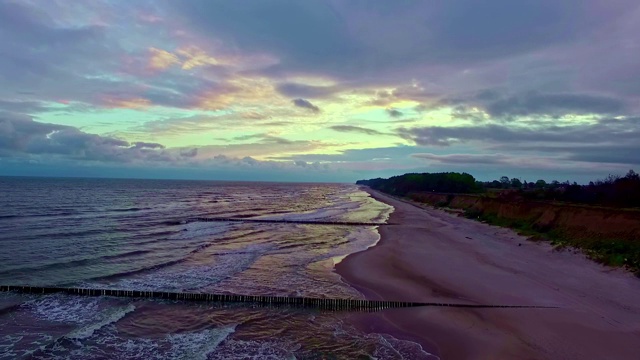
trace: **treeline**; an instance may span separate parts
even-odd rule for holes
[[[374,179],[357,181],[356,184],[362,185],[366,185],[372,188],[389,194],[402,196],[412,192],[423,192],[427,191],[432,192],[463,193],[473,193],[482,192],[482,186],[477,182],[473,176],[467,173],[462,173],[448,172],[446,173],[412,173],[391,177],[387,179],[378,178]]]
[[[472,175],[465,173],[435,173],[407,174],[384,179],[359,180],[357,184],[367,185],[374,189],[382,191],[390,194],[402,196],[412,192],[480,193],[497,190],[514,199],[519,197],[526,199],[550,201],[559,201],[601,206],[622,207],[640,207],[640,175],[631,169],[625,176],[609,175],[606,179],[593,181],[586,185],[580,185],[576,183],[553,181],[548,183],[542,179],[535,182],[522,181],[516,178],[511,179],[505,176],[491,182],[478,182]]]
[[[610,175],[604,180],[591,181],[586,185],[580,185],[576,183],[569,184],[569,182],[560,183],[556,180],[544,185],[540,184],[531,188],[523,188],[518,192],[525,198],[543,200],[551,200],[601,206],[618,207],[640,207],[640,175],[631,169],[625,176]]]

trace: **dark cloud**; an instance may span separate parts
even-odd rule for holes
[[[489,125],[450,127],[431,127],[399,128],[398,133],[401,137],[413,141],[417,144],[425,146],[434,145],[444,146],[471,141],[484,141],[494,143],[520,143],[525,142],[568,143],[566,142],[592,144],[604,142],[634,141],[640,137],[640,124],[635,118],[624,120],[603,120],[595,124],[584,124],[563,126],[547,125],[532,127],[511,127],[504,125]]]
[[[398,118],[403,116],[404,114],[400,111],[396,109],[389,108],[387,109],[386,110],[387,114],[393,118]]]
[[[445,154],[441,155],[429,153],[417,153],[411,155],[411,157],[435,161],[446,164],[507,164],[510,157],[500,154]]]
[[[337,13],[330,4],[321,2],[302,2],[286,0],[282,1],[266,1],[252,4],[236,2],[218,1],[192,1],[180,5],[178,10],[187,16],[189,22],[199,30],[213,35],[250,52],[261,51],[286,56],[288,62],[300,64],[306,61],[316,63],[332,60],[337,54],[352,55],[354,50],[345,34],[348,30],[344,18]]]
[[[166,147],[163,145],[158,143],[140,142],[135,142],[130,145],[137,148],[159,149],[163,149]]]
[[[37,122],[26,116],[6,114],[0,114],[0,157],[31,157],[35,156],[58,157],[70,160],[126,163],[135,162],[160,162],[175,163],[185,157],[195,156],[188,152],[184,153],[166,150],[162,144],[142,142],[131,143],[117,138],[86,133],[74,127]]]
[[[180,150],[180,155],[183,157],[188,158],[192,158],[197,156],[198,154],[198,148],[194,148],[190,149],[186,149]]]
[[[238,2],[198,0],[179,5],[179,9],[197,29],[224,40],[248,51],[267,51],[283,58],[283,69],[325,70],[344,75],[370,72],[391,66],[400,66],[424,61],[441,62],[469,62],[517,54],[573,41],[587,31],[592,31],[613,17],[619,16],[624,10],[623,4],[606,6],[590,1],[571,0],[560,3],[550,0],[526,0],[522,1],[496,0],[489,4],[480,0],[435,3],[431,2],[397,1],[392,3],[350,2],[301,2],[293,0],[271,0],[249,5]]]
[[[640,118],[631,118],[623,120],[609,119],[604,119],[594,124],[584,124],[561,126],[548,125],[529,128],[500,125],[451,127],[400,128],[397,133],[406,139],[410,140],[421,146],[449,146],[473,142],[481,145],[486,149],[492,149],[496,151],[509,152],[517,151],[532,154],[548,153],[555,155],[559,154],[570,160],[579,161],[629,164],[638,164],[640,160],[640,146],[637,141],[640,137]]]
[[[330,129],[341,132],[353,132],[365,134],[370,135],[385,135],[385,134],[376,130],[372,129],[365,128],[357,126],[345,125],[338,125],[334,126],[331,126]]]
[[[4,111],[8,112],[29,114],[46,111],[49,108],[40,102],[36,101],[13,101],[0,99],[0,111]]]
[[[20,92],[31,92],[38,90],[39,95],[55,85],[60,95],[69,85],[73,86],[77,82],[81,83],[90,82],[82,75],[94,72],[97,64],[105,65],[100,60],[105,58],[109,50],[103,44],[105,28],[97,26],[60,27],[45,13],[38,8],[20,2],[0,1],[0,54],[0,77],[3,81],[3,91]]]
[[[554,115],[559,116],[569,114],[600,114],[617,115],[624,111],[625,105],[623,101],[610,97],[580,94],[551,94],[529,93],[518,96],[507,97],[490,103],[486,106],[486,110],[490,115],[497,116],[542,115]]]
[[[300,98],[292,100],[292,101],[295,106],[305,108],[317,113],[318,112],[320,111],[320,108],[313,104],[307,100]]]

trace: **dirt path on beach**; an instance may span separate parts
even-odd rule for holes
[[[509,230],[488,225],[429,208],[423,209],[374,191],[370,191],[375,198],[396,207],[389,221],[392,225],[380,227],[381,240],[377,246],[350,256],[336,266],[336,271],[349,283],[363,292],[368,298],[389,300],[481,304],[558,306],[558,309],[505,309],[413,308],[389,310],[373,314],[354,315],[353,320],[366,330],[375,330],[395,328],[419,341],[426,350],[445,359],[640,359],[640,279],[624,271],[606,268],[570,251],[554,251],[549,244],[531,242]]]

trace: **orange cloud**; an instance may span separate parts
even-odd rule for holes
[[[226,108],[231,105],[246,106],[258,106],[262,107],[264,104],[275,105],[288,106],[288,100],[282,98],[276,91],[272,83],[266,78],[235,77],[226,82],[224,88],[205,92],[200,96],[197,107],[209,110],[218,110]]]
[[[147,99],[143,98],[119,99],[108,98],[105,101],[107,107],[116,108],[139,109],[147,108],[151,105],[151,101]]]
[[[188,46],[177,49],[176,54],[180,55],[180,57],[184,59],[182,65],[182,69],[186,70],[191,69],[195,67],[209,65],[216,65],[221,64],[219,60],[213,57],[208,55],[205,51],[195,46]]]
[[[148,63],[148,67],[155,70],[162,70],[167,68],[175,64],[179,64],[180,62],[179,58],[175,55],[170,52],[152,47],[148,49],[151,55]]]

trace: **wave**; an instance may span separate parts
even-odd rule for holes
[[[0,316],[11,313],[20,309],[22,305],[22,303],[15,303],[17,304],[12,304],[4,307],[0,307]]]
[[[84,326],[73,331],[64,336],[64,338],[78,340],[84,339],[88,338],[94,334],[94,332],[110,324],[115,323],[121,319],[127,314],[135,310],[135,306],[132,304],[127,305],[129,306],[124,307],[116,308],[110,311],[108,311],[100,321]]]
[[[109,260],[146,254],[151,252],[151,250],[135,250],[133,251],[110,255],[106,255],[73,260],[62,262],[58,262],[26,267],[13,268],[0,272],[2,274],[18,270],[23,271],[43,271],[55,269],[61,269],[77,267],[85,265],[90,265],[100,260]]]
[[[59,268],[66,268],[76,266],[80,266],[89,264],[98,258],[83,258],[85,259],[74,260],[44,264],[35,266],[17,267],[7,269],[3,271],[0,271],[0,275],[11,273],[15,271],[19,271],[23,272],[28,271],[38,271],[54,269]]]
[[[130,257],[134,256],[147,254],[153,252],[150,250],[135,250],[133,251],[128,252],[112,255],[110,255],[104,256],[98,259],[110,260],[113,259],[118,259]]]
[[[229,336],[235,332],[236,325],[231,325],[215,329],[210,329],[195,333],[172,334],[167,337],[172,346],[167,358],[179,358],[200,359],[204,360],[208,359],[209,355],[215,352],[219,345],[225,341]]]
[[[189,254],[182,258],[177,259],[168,261],[161,263],[121,272],[104,276],[100,276],[88,279],[89,280],[99,281],[104,280],[111,280],[119,278],[138,274],[150,271],[157,270],[174,265],[178,264],[188,259],[191,254]]]
[[[154,208],[148,207],[132,207],[130,208],[112,209],[108,209],[104,211],[109,212],[133,212],[145,210],[150,210]]]
[[[8,215],[0,215],[0,220],[4,219],[21,218],[33,218],[50,217],[67,216],[71,216],[80,214],[80,212],[76,211],[72,211],[74,212],[57,212],[41,214],[32,214],[18,215],[14,214]]]
[[[199,252],[212,245],[208,245],[204,244],[197,247],[193,250],[189,252],[183,257],[165,262],[127,271],[117,273],[104,276],[96,277],[89,280],[93,280],[98,281],[103,280],[110,280],[125,277],[142,273],[147,272],[158,270],[175,265],[176,265],[188,260],[191,256]]]

